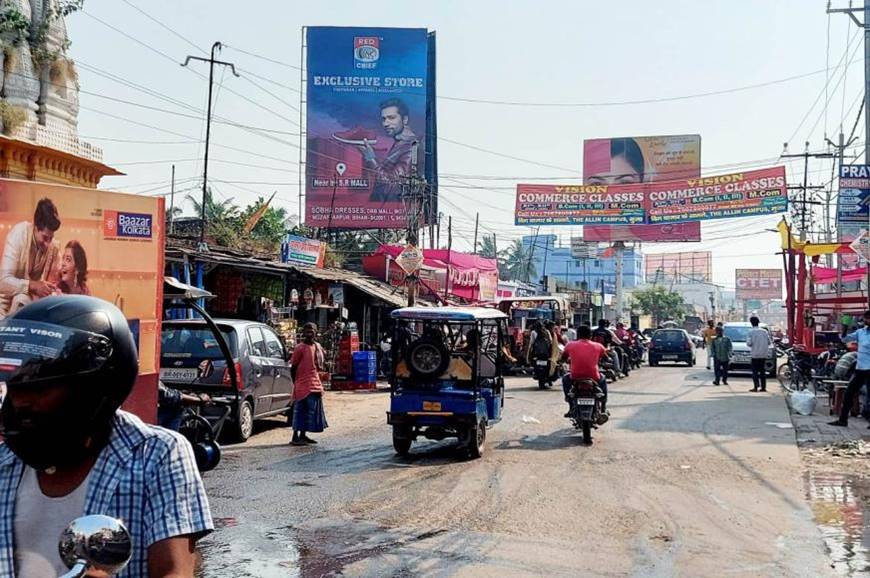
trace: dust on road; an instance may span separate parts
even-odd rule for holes
[[[747,382],[732,378],[730,387],[713,387],[703,368],[644,368],[610,387],[612,420],[595,433],[595,445],[586,448],[567,420],[560,390],[539,391],[529,379],[509,379],[504,421],[490,430],[487,451],[481,460],[466,461],[450,442],[419,442],[408,459],[394,457],[384,414],[390,401],[387,394],[329,394],[326,401],[331,427],[316,448],[287,447],[290,432],[275,422],[245,444],[228,448],[224,464],[205,478],[213,510],[223,526],[203,543],[203,576],[534,576],[833,576],[821,537],[804,498],[804,484],[793,431],[774,426],[789,419],[780,395],[746,393]]]

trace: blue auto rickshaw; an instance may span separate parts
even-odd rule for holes
[[[504,397],[504,350],[507,343],[507,316],[496,309],[477,307],[409,307],[393,311],[391,316],[394,321],[393,360],[390,378],[392,400],[387,423],[393,427],[393,445],[398,455],[406,455],[417,437],[438,440],[456,436],[472,458],[480,457],[484,450],[487,428],[501,420]]]

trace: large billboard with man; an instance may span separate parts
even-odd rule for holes
[[[401,196],[412,177],[426,175],[427,151],[427,119],[429,36],[426,29],[312,27],[307,29],[307,104],[306,225],[314,227],[349,228],[399,228],[405,225],[405,212]]]
[[[697,178],[701,172],[701,139],[699,135],[667,135],[657,136],[593,139],[583,141],[583,172],[585,184],[600,185],[620,185]],[[662,242],[701,241],[700,222],[694,221],[673,225],[632,224],[628,225],[589,225],[584,227],[584,239],[588,241],[631,241]]]

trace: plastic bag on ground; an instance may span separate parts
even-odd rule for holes
[[[800,415],[808,416],[813,414],[816,404],[816,397],[812,392],[804,390],[805,391],[796,391],[789,394],[789,402],[793,410]]]

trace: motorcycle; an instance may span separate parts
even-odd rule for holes
[[[69,570],[58,578],[80,578],[86,575],[113,576],[119,573],[125,568],[132,556],[132,540],[129,532],[121,521],[104,515],[89,515],[75,519],[61,534],[58,546],[58,550],[62,560]]]
[[[533,376],[537,382],[540,389],[551,389],[554,381],[558,378],[558,371],[551,375],[552,360],[548,357],[539,356],[534,359]]]
[[[604,395],[599,386],[594,380],[588,379],[572,380],[569,396],[570,410],[570,418],[576,430],[582,430],[584,444],[592,445],[592,429],[607,422],[609,418],[608,412],[602,410]]]
[[[614,365],[607,361],[601,360],[599,363],[599,371],[604,375],[606,380],[612,383],[617,381],[619,378],[619,373],[615,369]]]

